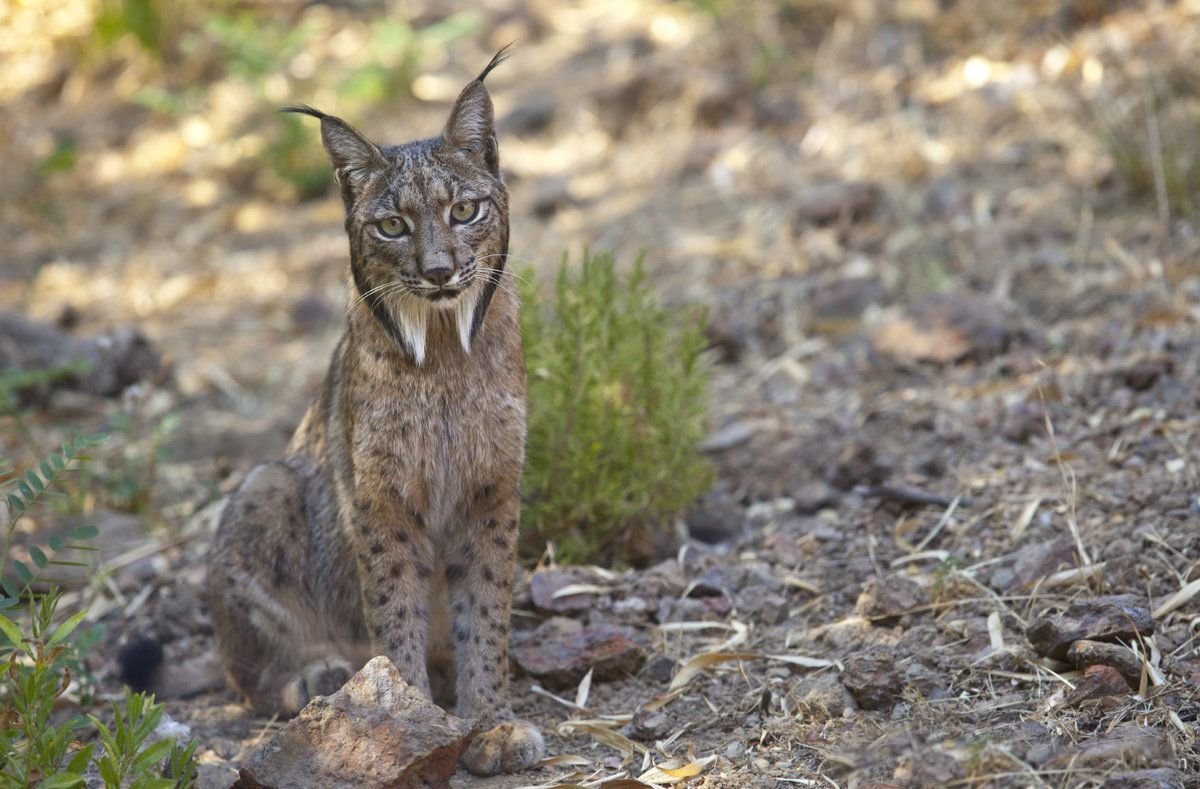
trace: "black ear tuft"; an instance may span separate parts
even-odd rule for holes
[[[379,148],[349,124],[335,116],[329,115],[308,105],[299,104],[281,108],[280,112],[303,114],[318,118],[321,122],[322,141],[340,183],[352,186],[364,179],[370,172],[387,166],[387,162]]]
[[[296,104],[283,107],[279,109],[279,113],[288,113],[303,114],[322,119],[329,117],[327,114],[308,105],[302,104]]]
[[[494,129],[494,113],[491,99],[483,81],[493,69],[507,59],[511,43],[497,52],[478,76],[463,89],[455,103],[442,135],[443,147],[454,153],[473,159],[498,177],[499,173],[498,149]]]
[[[482,83],[492,70],[505,61],[511,56],[510,49],[515,45],[516,41],[514,40],[505,45],[499,50],[496,53],[491,60],[477,77],[475,81]]]

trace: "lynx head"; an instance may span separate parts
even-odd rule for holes
[[[508,242],[508,195],[500,175],[492,102],[484,84],[485,76],[505,58],[501,49],[479,76],[462,90],[439,137],[391,146],[377,146],[343,120],[303,105],[284,109],[320,118],[322,139],[341,189],[351,252],[351,270],[357,293],[351,298],[365,303],[388,335],[419,365],[425,361],[427,329],[432,321],[454,321],[463,351],[469,353],[473,337],[480,327],[504,268]]]

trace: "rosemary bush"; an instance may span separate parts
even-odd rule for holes
[[[701,353],[706,345],[703,312],[663,309],[648,286],[640,259],[628,277],[618,275],[611,255],[586,253],[577,268],[562,262],[551,300],[544,301],[527,285],[523,325],[529,380],[530,413],[524,488],[524,545],[526,556],[538,556],[549,541],[562,561],[645,564],[673,547],[673,520],[710,485],[712,472],[697,446],[705,431],[705,387],[708,373]]]

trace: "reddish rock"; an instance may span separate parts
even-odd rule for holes
[[[1026,636],[1039,654],[1061,660],[1066,659],[1071,645],[1080,640],[1107,641],[1134,639],[1138,635],[1148,635],[1154,633],[1155,625],[1145,599],[1136,595],[1119,595],[1078,601],[1070,605],[1064,613],[1037,618],[1027,629]]]
[[[594,669],[593,678],[597,682],[625,677],[636,673],[645,661],[645,653],[632,637],[634,631],[630,628],[607,625],[584,628],[578,633],[560,633],[543,637],[535,636],[520,644],[514,644],[510,651],[514,662],[524,673],[536,678],[548,687],[558,689],[575,687],[589,669]]]
[[[1075,641],[1068,650],[1067,657],[1076,667],[1102,666],[1111,667],[1120,673],[1131,689],[1136,689],[1140,685],[1143,666],[1141,658],[1129,648],[1119,644],[1108,643],[1086,640]]]
[[[1114,698],[1122,698],[1128,696],[1131,690],[1130,686],[1116,669],[1105,665],[1094,665],[1087,668],[1083,677],[1067,695],[1066,702],[1071,708],[1092,704]]]
[[[471,725],[444,712],[403,680],[397,668],[385,657],[376,657],[332,696],[315,698],[273,738],[243,765],[236,787],[255,789],[263,787],[308,787],[312,789],[337,789],[367,786],[384,786],[400,789],[447,786],[472,732]]]

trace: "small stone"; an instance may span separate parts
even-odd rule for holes
[[[614,602],[612,609],[614,614],[621,615],[625,615],[644,614],[653,610],[651,602],[640,596],[631,596]]]
[[[962,764],[950,754],[940,750],[927,749],[917,752],[911,752],[901,757],[892,778],[902,786],[926,787],[947,786],[958,783],[967,773]]]
[[[786,597],[762,583],[757,581],[747,584],[736,596],[738,610],[752,616],[755,621],[765,624],[779,624],[786,620],[789,614],[789,602]]]
[[[878,484],[884,482],[893,473],[893,465],[890,460],[878,455],[873,445],[864,441],[855,440],[844,447],[829,474],[828,481],[834,488],[845,491],[861,484]]]
[[[673,724],[669,716],[660,711],[648,711],[644,709],[640,709],[635,712],[631,725],[631,733],[634,738],[641,741],[652,741],[664,738],[671,732]]]
[[[727,491],[717,487],[703,494],[689,510],[686,516],[686,522],[689,535],[694,539],[710,544],[716,544],[728,541],[740,535],[745,525],[745,511]]]
[[[580,584],[594,584],[596,579],[583,568],[546,569],[534,573],[530,581],[530,593],[533,604],[541,610],[559,613],[587,610],[594,606],[594,596],[590,594],[572,594],[555,597],[556,593],[567,587]]]
[[[706,597],[728,595],[740,588],[744,582],[747,574],[746,568],[739,564],[721,564],[709,568],[689,585],[688,597]]]
[[[845,671],[841,682],[863,710],[888,710],[898,699],[903,686],[895,667],[894,659],[888,651],[880,648],[874,648],[851,655],[843,660]]]
[[[1105,665],[1093,665],[1086,669],[1083,677],[1068,693],[1065,700],[1066,704],[1072,707],[1088,706],[1090,703],[1103,702],[1114,697],[1121,698],[1129,695],[1131,687],[1115,668]]]
[[[836,504],[838,500],[837,492],[826,482],[819,480],[812,480],[803,484],[793,492],[794,510],[799,515],[811,515]]]
[[[447,786],[472,732],[470,724],[446,713],[405,682],[396,668],[386,657],[375,657],[334,695],[316,698],[242,766],[237,788],[306,786],[315,789],[338,789],[362,786],[385,786],[412,789],[427,786]]]
[[[1077,566],[1077,555],[1074,547],[1069,540],[1031,541],[1016,552],[1011,568],[1001,568],[1009,571],[1003,574],[998,570],[993,575],[992,582],[1002,591],[1032,588],[1045,578],[1059,571]]]
[[[237,768],[225,761],[206,761],[200,760],[196,766],[195,789],[227,789],[238,782],[239,774]]]
[[[817,318],[827,321],[857,319],[870,307],[883,301],[885,292],[880,280],[875,277],[846,277],[816,287],[812,297],[812,309]]]
[[[1044,434],[1046,430],[1046,412],[1040,402],[1032,401],[1019,401],[1010,404],[1006,407],[1001,426],[1001,434],[1007,439],[1016,443],[1025,443],[1035,436]]]
[[[1144,391],[1150,389],[1161,377],[1169,375],[1173,372],[1174,366],[1173,360],[1169,357],[1163,356],[1152,356],[1140,360],[1120,372],[1120,376],[1124,384],[1136,391]]]
[[[802,707],[805,720],[823,721],[842,718],[848,712],[855,710],[857,706],[853,698],[834,672],[826,672],[810,677],[806,677],[797,683],[790,693],[791,698]]]
[[[651,681],[661,684],[666,684],[672,679],[675,669],[675,662],[669,658],[656,654],[649,659],[641,672],[641,676]]]
[[[1119,595],[1079,601],[1071,604],[1062,614],[1040,617],[1027,628],[1026,635],[1036,651],[1041,655],[1061,660],[1066,659],[1069,649],[1074,642],[1081,640],[1108,641],[1133,639],[1139,635],[1148,635],[1154,632],[1155,624],[1144,598],[1136,595]]]
[[[749,441],[763,427],[759,421],[751,420],[736,420],[709,434],[700,445],[701,451],[710,452],[722,451],[736,447]]]
[[[855,605],[856,613],[871,620],[874,625],[889,626],[899,623],[901,617],[918,608],[928,604],[929,598],[926,591],[921,585],[906,577],[892,574],[881,578],[870,577],[864,585]]]
[[[539,680],[552,689],[574,688],[589,669],[594,669],[593,681],[604,681],[625,677],[636,673],[645,661],[645,653],[633,638],[634,631],[630,628],[608,625],[585,627],[581,632],[527,640],[511,649],[512,658],[522,672]]]
[[[1080,640],[1073,643],[1068,650],[1067,659],[1079,668],[1101,665],[1111,667],[1120,673],[1131,689],[1139,688],[1143,668],[1142,659],[1131,649],[1120,644],[1108,643],[1089,640]]]
[[[827,224],[841,219],[853,220],[865,217],[876,207],[880,194],[879,187],[872,183],[864,181],[842,181],[815,185],[805,188],[796,205],[794,224],[798,229],[809,224]]]

